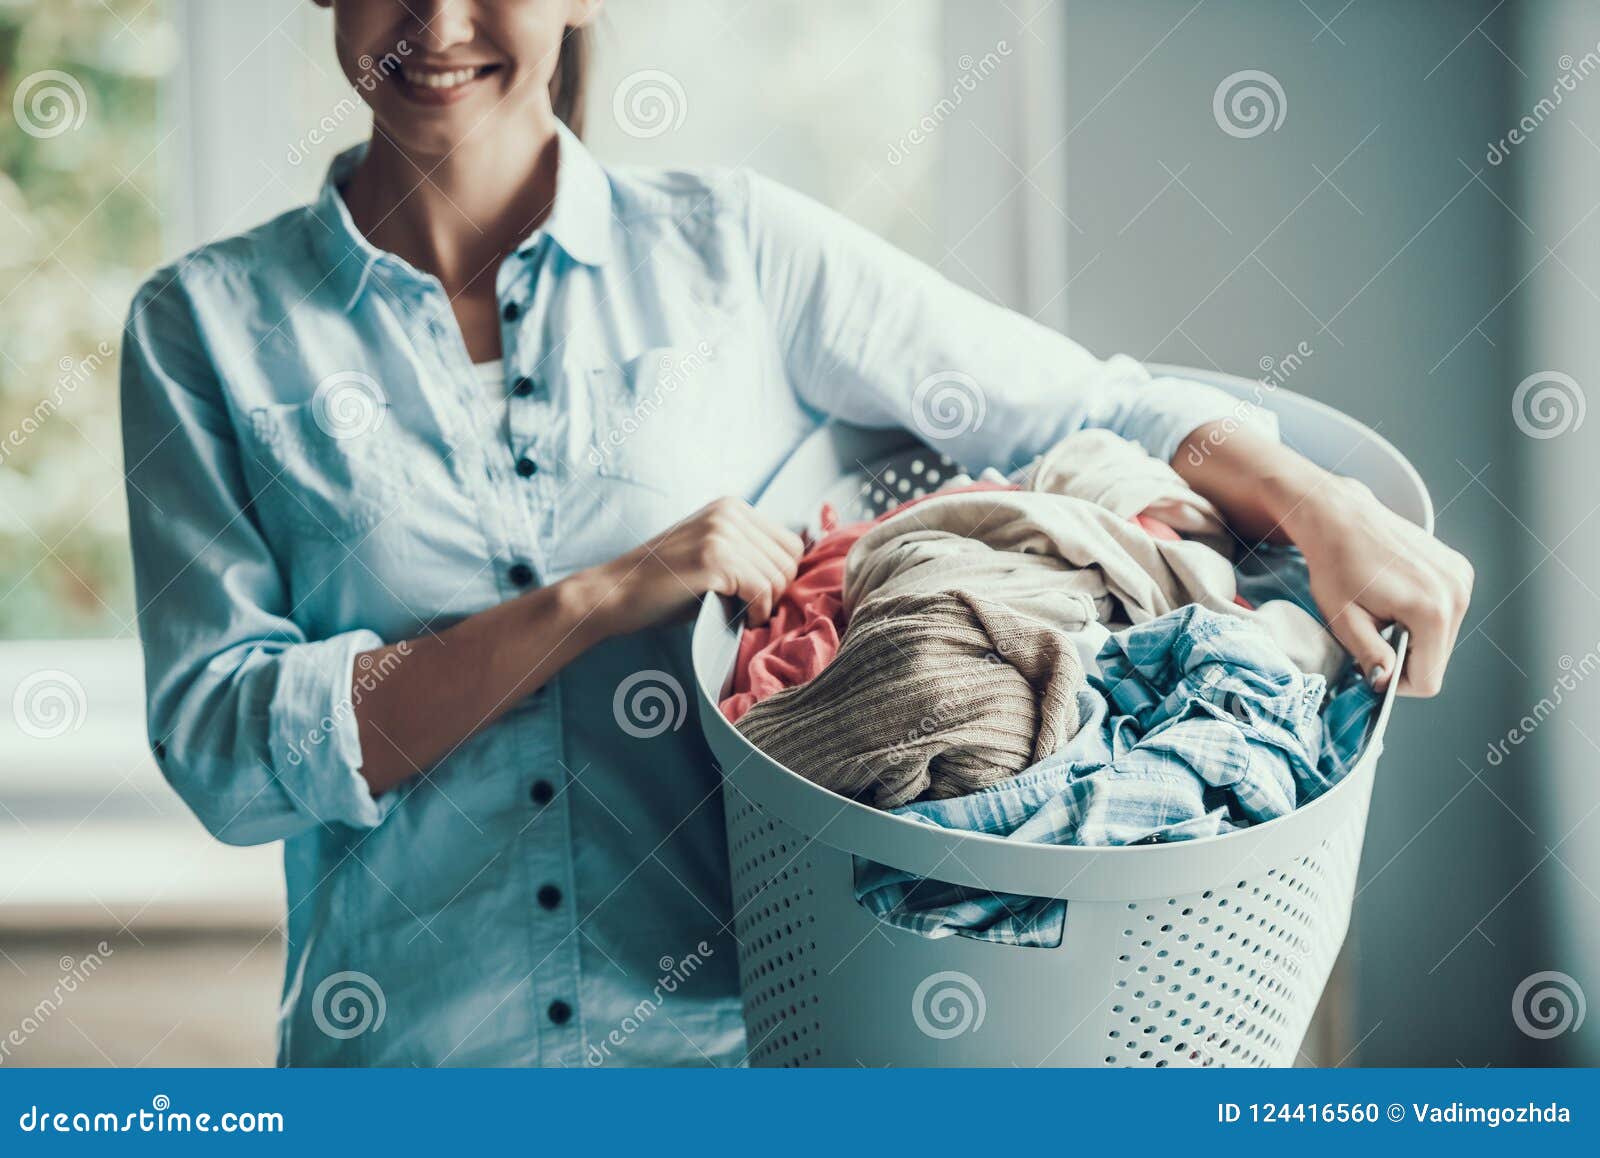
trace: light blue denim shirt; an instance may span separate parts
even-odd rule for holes
[[[656,629],[603,644],[407,784],[374,799],[364,784],[352,700],[385,676],[357,655],[432,630],[622,553],[723,493],[753,499],[801,439],[829,418],[914,429],[966,464],[1017,465],[1079,426],[1109,426],[1167,459],[1195,426],[1236,413],[1238,403],[1200,384],[1154,379],[1129,358],[1099,361],[1063,336],[969,294],[829,210],[748,172],[610,171],[563,131],[555,209],[497,270],[507,400],[491,397],[473,369],[440,281],[366,242],[337,192],[356,155],[341,157],[316,203],[191,254],[152,277],[133,301],[123,352],[123,424],[152,747],[167,778],[209,829],[230,844],[283,841],[289,905],[280,1059],[293,1064],[737,1064],[744,1050],[718,773],[693,720],[685,627]]]

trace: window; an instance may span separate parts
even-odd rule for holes
[[[0,72],[18,131],[0,134],[0,370],[0,639],[123,635],[131,628],[133,604],[127,551],[116,406],[116,352],[122,319],[134,285],[159,257],[160,207],[168,178],[160,107],[161,83],[177,64],[177,37],[163,3],[111,0],[103,4],[38,3],[0,6]]]

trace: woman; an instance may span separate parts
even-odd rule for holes
[[[1416,640],[1400,690],[1434,694],[1467,603],[1471,573],[1461,557],[1276,443],[1270,432],[1233,431],[1236,402],[1199,385],[1154,379],[1124,357],[1101,363],[1065,338],[969,295],[818,205],[749,173],[608,173],[580,145],[585,37],[599,0],[318,0],[334,8],[339,59],[375,114],[373,140],[339,159],[316,203],[193,254],[151,279],[133,303],[124,354],[124,425],[153,751],[169,779],[215,835],[232,844],[284,840],[290,911],[280,1057],[293,1064],[735,1063],[744,1051],[717,771],[680,702],[691,683],[683,619],[707,591],[737,597],[760,624],[795,570],[801,540],[747,505],[795,446],[825,419],[925,428],[916,384],[938,373],[968,374],[983,392],[986,415],[947,446],[964,463],[1016,466],[1078,426],[1109,426],[1168,459],[1247,536],[1285,535],[1304,548],[1329,623],[1380,687],[1394,674],[1380,624],[1404,623]],[[634,716],[640,691],[656,689],[666,716]]]

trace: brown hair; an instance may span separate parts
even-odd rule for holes
[[[565,30],[557,61],[550,83],[550,97],[554,112],[576,136],[582,138],[586,108],[586,78],[590,56],[590,33],[587,27],[570,27]]]

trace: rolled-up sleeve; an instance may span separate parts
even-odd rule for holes
[[[1100,426],[1139,443],[1163,461],[1171,461],[1186,437],[1204,424],[1232,420],[1277,437],[1271,414],[1204,383],[1151,375],[1143,364],[1123,354],[1102,360],[1056,331],[967,291],[849,220],[799,194],[750,172],[739,172],[732,183],[743,205],[759,290],[785,355],[787,373],[800,397],[823,414],[864,426],[903,426],[969,466],[1017,467],[1076,429]]]
[[[317,825],[375,826],[393,808],[394,794],[374,799],[360,774],[361,754],[352,698],[356,656],[384,644],[376,633],[358,629],[311,643],[294,621],[287,588],[250,509],[234,428],[181,279],[174,268],[152,278],[135,298],[124,333],[121,369],[121,403],[128,505],[140,633],[145,655],[147,718],[152,748],[165,777],[211,832],[230,844],[254,844],[285,838]]]

